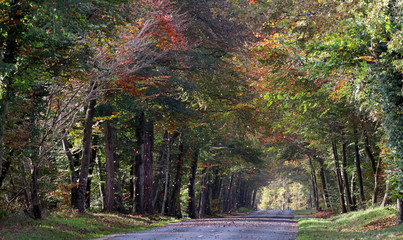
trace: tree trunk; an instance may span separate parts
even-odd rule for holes
[[[123,172],[120,167],[120,159],[116,156],[114,156],[115,164],[114,166],[115,170],[115,210],[119,212],[120,213],[126,214],[127,212],[124,206],[123,194],[122,189],[122,182],[123,184],[125,178],[125,174]]]
[[[91,158],[91,152],[92,128],[95,111],[96,100],[90,100],[86,113],[84,126],[83,145],[83,151],[81,163],[81,169],[79,181],[78,195],[77,204],[77,208],[80,212],[84,212],[85,208],[85,200],[88,178],[89,170],[89,166]]]
[[[192,159],[190,172],[188,189],[189,199],[188,211],[189,217],[193,219],[197,218],[196,207],[195,187],[196,181],[197,169],[198,163],[198,159],[199,151],[195,150],[193,154],[193,158]]]
[[[256,206],[255,208],[256,204],[256,198],[258,190],[256,189],[254,189],[252,200],[252,203],[251,207],[256,210]]]
[[[341,175],[339,161],[337,150],[336,139],[332,140],[332,147],[335,163],[336,177],[338,185],[339,195],[340,202],[342,211],[344,213],[348,212],[345,204],[344,195],[344,186],[343,181]]]
[[[347,173],[347,158],[346,145],[346,141],[344,137],[344,133],[342,133],[342,171],[344,182],[344,189],[346,194],[347,204],[347,205],[350,210],[351,211],[355,210],[355,206],[353,204],[350,190],[349,185],[349,179]]]
[[[98,180],[98,186],[100,194],[101,208],[104,209],[105,209],[105,185],[103,177],[101,171],[101,164],[98,156],[97,158],[96,156],[95,160],[96,168],[96,172]]]
[[[157,206],[157,203],[161,202],[161,204],[159,205],[163,205],[162,204],[163,195],[160,195],[161,187],[162,182],[163,184],[163,179],[165,175],[164,173],[165,167],[166,151],[162,150],[160,150],[158,156],[157,164],[158,166],[157,173],[154,178],[153,189],[153,199],[152,201],[153,209],[161,209],[161,207],[162,206]],[[166,136],[164,133],[164,139],[163,143],[166,144],[167,142]],[[162,185],[162,188],[164,188],[164,185]],[[162,196],[162,199],[159,198]],[[160,199],[161,201],[157,201]],[[161,190],[164,191],[164,190],[165,189]]]
[[[33,168],[31,178],[31,191],[32,209],[33,215],[35,219],[42,219],[42,214],[40,201],[39,197],[39,193],[38,174],[38,166],[37,162],[33,162]]]
[[[381,204],[382,207],[386,206],[387,200],[389,196],[389,185],[390,184],[386,183],[386,187],[382,203]]]
[[[0,173],[0,189],[6,176],[8,171],[11,164],[11,160],[7,158],[7,160],[6,158],[4,162],[3,160],[2,167]]]
[[[21,180],[23,184],[24,188],[24,194],[26,201],[26,208],[29,209],[32,202],[30,191],[30,186],[28,184],[26,177],[26,173],[24,163],[22,159],[20,159],[20,164]]]
[[[110,121],[105,121],[104,124],[105,149],[105,156],[106,164],[105,162],[106,172],[105,197],[105,207],[104,211],[111,212],[115,210],[115,181],[114,183],[115,177],[114,161],[113,140],[113,131],[112,127],[109,122]]]
[[[66,135],[65,130],[63,132],[64,136],[62,140],[63,146],[63,148],[67,157],[69,164],[70,177],[71,191],[70,201],[72,207],[77,208],[78,189],[77,184],[77,174],[75,170],[76,162],[73,155],[70,150],[71,146],[71,145],[68,140]]]
[[[319,161],[320,167],[320,176],[323,193],[323,197],[326,208],[330,208],[329,195],[326,180],[325,172],[323,163],[323,159],[317,158],[318,163]]]
[[[147,213],[154,213],[153,205],[152,200],[153,202],[153,156],[154,134],[154,123],[151,121],[146,123],[144,134],[144,154],[143,158],[144,166],[144,211]]]
[[[232,210],[233,190],[234,173],[231,174],[231,175],[229,184],[227,190],[228,188],[227,196],[227,200],[225,206],[226,204],[225,211],[226,212],[231,212]]]
[[[144,144],[144,139],[145,119],[144,112],[141,112],[137,117],[136,127],[137,149],[138,149],[136,153],[135,160],[135,173],[136,179],[135,190],[135,208],[136,212],[140,213],[144,213],[144,163],[143,158],[145,149]]]
[[[89,175],[87,182],[87,184],[85,196],[85,208],[88,209],[91,207],[91,191],[92,177],[89,177],[93,175],[94,165],[95,165],[95,161],[97,154],[97,148],[95,147],[91,149],[91,158],[90,160],[88,173]],[[96,134],[93,139],[94,143],[93,145],[96,146],[98,145],[98,137]]]
[[[365,143],[364,148],[368,157],[371,162],[372,171],[375,176],[376,172],[376,163],[374,155],[373,156],[369,141],[369,137],[367,131],[368,130],[364,130]]]
[[[200,186],[200,192],[198,212],[199,218],[203,218],[205,215],[206,196],[207,194],[207,187],[206,183],[207,179],[207,168],[203,168],[201,175]]]
[[[239,208],[240,192],[241,185],[242,179],[242,174],[243,173],[239,172],[237,178],[237,182],[236,180],[235,186],[232,187],[233,191],[232,198],[231,200],[233,209],[235,210]]]
[[[311,176],[312,186],[314,201],[315,209],[318,211],[320,211],[319,202],[319,197],[317,183],[316,175],[314,167],[312,160],[313,159],[309,156],[308,155],[309,161],[309,162],[311,170]]]
[[[175,178],[172,192],[172,196],[170,202],[169,211],[168,211],[170,216],[174,216],[179,218],[183,217],[180,211],[180,204],[178,204],[179,200],[180,191],[182,179],[183,171],[183,159],[182,159],[184,155],[184,143],[183,134],[179,146],[179,153],[177,161]]]
[[[378,162],[376,170],[376,173],[374,175],[374,188],[372,198],[372,206],[374,206],[376,204],[377,200],[377,198],[379,190],[379,186],[381,166],[380,167],[382,159],[379,155],[379,157]]]
[[[354,188],[355,190],[355,174],[353,173],[351,177],[351,181],[350,190],[352,197],[353,205],[356,206],[357,206],[356,198],[354,192],[355,192]]]
[[[360,159],[359,152],[358,140],[357,137],[354,143],[355,158],[355,162],[356,166],[358,183],[359,187],[360,197],[360,202],[362,206],[365,202],[365,196],[364,192],[362,175]],[[357,131],[355,128],[354,131],[355,135],[357,135]]]
[[[401,224],[403,223],[403,199],[397,199],[397,211],[398,223]]]

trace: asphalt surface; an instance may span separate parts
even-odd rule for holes
[[[173,223],[165,226],[139,232],[116,234],[103,237],[97,240],[127,240],[131,239],[146,240],[176,240],[187,239],[218,240],[228,239],[235,240],[239,239],[268,240],[284,240],[295,239],[297,232],[297,221],[293,220],[293,215],[291,210],[262,210],[253,212],[251,214],[240,217],[206,219],[186,220],[177,223]]]

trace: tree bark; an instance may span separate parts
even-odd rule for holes
[[[346,145],[346,141],[344,135],[344,133],[342,133],[342,172],[344,183],[344,189],[346,194],[347,204],[348,208],[352,211],[355,210],[355,207],[353,203],[349,186],[349,180],[347,172],[347,158]]]
[[[140,213],[144,213],[144,163],[143,158],[145,149],[144,144],[144,139],[145,119],[144,112],[141,112],[137,117],[136,127],[137,149],[138,149],[136,153],[135,160],[135,176],[136,180],[135,189],[135,208],[136,212]]]
[[[35,219],[42,219],[42,214],[40,201],[39,197],[39,193],[38,174],[38,166],[37,162],[33,162],[33,167],[31,177],[31,192],[32,208],[32,212]]]
[[[331,207],[329,201],[329,194],[326,181],[326,177],[323,163],[323,159],[317,158],[318,163],[319,161],[320,167],[320,176],[323,193],[323,197],[326,208],[330,208]]]
[[[184,143],[183,134],[182,132],[181,142],[180,140],[179,149],[179,153],[177,161],[175,178],[172,192],[172,196],[170,201],[169,214],[170,216],[174,216],[181,219],[182,215],[180,209],[180,204],[178,204],[179,200],[180,191],[182,179],[183,171],[183,159],[182,159],[184,155]]]
[[[62,140],[63,148],[66,155],[69,163],[70,179],[71,189],[70,193],[71,193],[70,199],[71,205],[72,207],[77,208],[78,189],[77,184],[77,175],[75,169],[76,164],[74,158],[74,157],[70,150],[71,146],[71,145],[68,140],[66,135],[65,130],[63,132],[64,136]]]
[[[91,207],[91,190],[92,178],[95,162],[95,161],[97,154],[97,147],[96,149],[95,147],[91,149],[91,158],[90,160],[88,173],[89,175],[87,182],[87,184],[85,196],[85,208],[88,209]],[[94,146],[98,145],[98,136],[94,136],[93,140],[94,142]]]
[[[189,217],[193,219],[197,218],[196,207],[195,187],[196,181],[197,169],[198,163],[198,159],[199,151],[195,150],[193,154],[193,158],[192,159],[190,172],[188,189],[189,199],[188,211]]]
[[[319,197],[317,183],[316,175],[314,167],[312,160],[313,159],[309,156],[308,155],[309,161],[309,162],[311,170],[311,175],[312,187],[314,199],[314,205],[316,210],[319,211],[320,211],[319,202]]]
[[[398,222],[399,224],[403,224],[403,199],[397,199],[397,212]]]
[[[8,172],[9,168],[11,164],[11,160],[7,158],[6,158],[4,162],[3,160],[2,167],[0,173],[0,189],[6,176]]]
[[[199,205],[198,210],[199,208],[198,214],[200,219],[201,218],[205,216],[206,194],[207,196],[207,183],[206,185],[207,177],[207,168],[203,168],[201,175],[200,186],[200,190]]]
[[[98,186],[100,194],[101,208],[104,209],[105,209],[105,185],[103,177],[101,171],[101,164],[99,158],[100,157],[96,157],[95,160],[96,168],[96,172],[98,180]]]
[[[126,214],[127,212],[124,206],[124,202],[122,188],[122,182],[123,184],[125,177],[125,175],[122,170],[121,172],[120,163],[120,159],[116,156],[114,154],[115,166],[114,164],[115,172],[115,210],[119,212],[120,213]]]
[[[376,206],[374,205],[376,204],[379,190],[379,182],[380,178],[381,164],[382,158],[379,156],[378,162],[376,170],[376,173],[374,175],[374,186],[372,198],[372,206]]]
[[[347,210],[345,203],[344,196],[344,186],[343,181],[341,175],[339,161],[337,150],[336,140],[334,138],[332,141],[332,147],[335,163],[335,167],[337,183],[338,183],[339,196],[342,212],[346,214]]]
[[[81,168],[79,182],[78,195],[77,204],[77,208],[80,212],[84,212],[85,208],[85,200],[88,178],[89,170],[89,166],[91,158],[91,152],[92,128],[95,111],[96,100],[92,99],[89,103],[86,113],[84,125],[83,146],[83,152],[81,162]]]
[[[105,197],[105,207],[104,211],[111,212],[115,210],[115,181],[114,183],[115,177],[114,161],[113,140],[113,131],[112,127],[108,121],[105,121],[104,124],[105,149],[105,157],[106,161],[105,165],[106,169],[106,174]]]
[[[256,209],[255,204],[256,206],[256,198],[258,190],[256,189],[254,189],[252,200],[251,208],[252,207],[254,209]]]
[[[144,134],[144,154],[143,158],[144,164],[144,211],[147,213],[154,213],[153,205],[152,200],[153,202],[153,157],[154,135],[154,123],[151,121],[146,122],[146,126]]]
[[[228,188],[227,196],[225,211],[226,212],[231,212],[232,210],[233,191],[233,187],[234,175],[236,173],[232,173],[230,179],[229,184],[227,190]]]
[[[358,140],[357,137],[354,143],[355,159],[355,160],[357,175],[359,189],[360,195],[360,202],[362,206],[365,202],[365,196],[364,192],[362,175],[360,159],[359,152]],[[355,135],[357,135],[357,131],[355,128],[354,131]]]

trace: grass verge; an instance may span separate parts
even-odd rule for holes
[[[42,220],[34,220],[29,218],[24,215],[17,215],[5,217],[0,220],[0,239],[16,239],[20,240],[31,239],[92,239],[115,233],[141,231],[160,226],[163,226],[169,223],[178,221],[172,218],[150,217],[115,214],[97,213],[87,213],[83,214],[73,213],[58,213],[52,215],[46,219]]]
[[[396,210],[386,207],[379,207],[365,210],[352,212],[344,214],[340,214],[332,216],[326,219],[318,218],[302,218],[298,219],[298,234],[297,239],[301,240],[326,239],[326,240],[341,239],[403,239],[403,225],[398,226],[396,223]]]

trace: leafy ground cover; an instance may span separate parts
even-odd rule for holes
[[[163,226],[176,220],[172,218],[167,218],[148,216],[149,217],[117,214],[93,213],[80,214],[76,213],[56,213],[43,220],[34,220],[23,215],[15,215],[2,218],[0,222],[0,239],[17,239],[21,240],[28,239],[90,239],[104,236],[110,234],[125,232],[132,232],[146,230],[154,227]]]
[[[380,207],[357,211],[344,214],[330,215],[326,215],[322,217],[313,215],[313,218],[300,218],[298,225],[298,234],[297,239],[301,240],[324,239],[328,240],[337,239],[403,239],[403,226],[396,223],[396,213],[395,209],[387,207]]]

